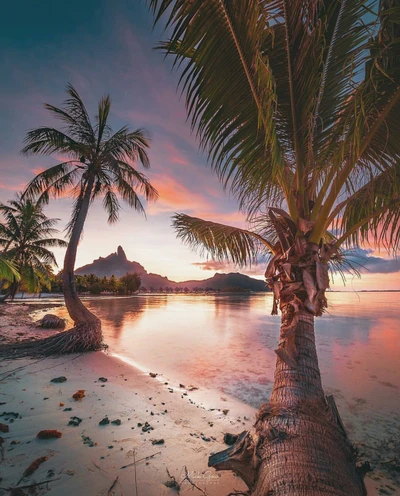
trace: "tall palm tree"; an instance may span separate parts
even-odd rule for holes
[[[328,268],[343,262],[343,247],[358,246],[363,240],[374,240],[394,252],[398,249],[400,238],[400,105],[399,0],[194,0],[149,0],[157,22],[164,15],[171,36],[159,47],[174,57],[174,64],[181,69],[181,82],[192,123],[216,173],[237,198],[241,209],[247,213],[252,228],[244,230],[178,214],[173,223],[179,236],[192,247],[205,249],[218,259],[230,259],[243,266],[262,254],[270,256],[266,278],[274,293],[274,313],[281,309],[281,329],[273,390],[269,403],[260,408],[253,433],[243,433],[234,447],[211,457],[208,463],[218,469],[233,469],[243,477],[253,495],[295,496],[306,495],[361,496],[365,491],[360,472],[355,466],[355,457],[332,398],[324,398],[314,339],[314,317],[322,314],[327,304],[325,292],[329,284]]]
[[[147,151],[149,144],[149,138],[143,129],[132,131],[125,126],[114,133],[108,122],[111,104],[110,96],[106,96],[99,100],[97,114],[93,123],[81,98],[72,85],[68,84],[67,88],[68,98],[60,108],[45,103],[45,108],[64,124],[62,128],[41,127],[28,132],[22,154],[26,155],[39,154],[60,154],[68,159],[40,173],[28,184],[25,194],[30,198],[39,196],[40,200],[46,202],[52,197],[70,194],[74,199],[71,219],[67,228],[69,241],[65,256],[63,271],[63,285],[66,307],[76,327],[73,331],[58,337],[59,345],[51,344],[57,351],[70,352],[78,350],[98,350],[102,345],[101,322],[85,307],[77,295],[74,279],[74,269],[78,244],[80,240],[89,208],[94,200],[101,198],[110,224],[118,221],[120,209],[118,195],[131,207],[144,214],[144,208],[138,194],[143,194],[146,200],[155,200],[158,194],[145,175],[134,168],[139,161],[146,169],[150,166]]]
[[[56,260],[53,253],[48,249],[54,247],[64,247],[68,244],[63,240],[52,237],[59,231],[53,227],[59,219],[50,219],[45,215],[40,204],[18,195],[16,200],[9,201],[7,205],[0,203],[0,212],[5,222],[0,224],[0,248],[2,248],[2,257],[10,264],[9,269],[15,272],[17,267],[18,271],[12,278],[8,277],[9,281],[6,293],[1,298],[2,302],[9,296],[13,297],[18,288],[18,283],[21,281],[29,292],[36,292],[45,287],[49,287],[50,282],[49,273],[49,266],[53,265],[57,266]]]

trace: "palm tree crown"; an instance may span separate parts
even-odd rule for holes
[[[48,127],[42,127],[29,131],[25,139],[25,145],[21,153],[25,155],[38,154],[60,154],[69,158],[37,175],[28,185],[26,192],[31,197],[39,195],[42,201],[48,201],[50,196],[56,197],[67,193],[74,196],[75,202],[72,217],[68,226],[70,233],[81,209],[84,194],[91,185],[90,202],[99,197],[103,197],[103,205],[108,214],[108,221],[113,224],[119,218],[120,205],[117,194],[132,207],[140,212],[144,213],[144,208],[137,192],[141,193],[149,200],[157,198],[157,192],[152,186],[145,175],[135,169],[132,165],[139,160],[146,169],[150,166],[147,151],[149,139],[143,129],[130,131],[127,127],[123,127],[114,133],[108,123],[111,101],[108,95],[99,101],[97,114],[93,125],[79,95],[70,83],[66,88],[69,96],[61,109],[45,103],[45,108],[65,125],[61,130]]]
[[[276,0],[267,2],[256,0],[150,0],[157,21],[166,14],[172,35],[159,47],[175,58],[175,63],[182,68],[181,83],[186,96],[188,113],[215,170],[225,185],[231,189],[253,225],[253,231],[235,230],[180,214],[174,219],[178,234],[191,245],[204,247],[217,257],[229,257],[241,264],[249,263],[259,250],[281,256],[296,244],[310,243],[323,248],[325,260],[337,259],[340,247],[355,246],[367,239],[374,239],[394,252],[398,249],[400,240],[400,95],[399,5],[397,0],[367,1]]]

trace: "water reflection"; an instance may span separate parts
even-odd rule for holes
[[[197,384],[202,387],[217,389],[256,407],[267,400],[271,390],[276,357],[274,352],[279,334],[279,317],[269,315],[273,297],[269,294],[235,295],[150,295],[113,299],[92,299],[87,301],[88,307],[102,319],[106,342],[115,353],[126,355],[146,368],[162,374],[178,382]],[[334,393],[344,419],[348,424],[360,426],[386,415],[389,419],[400,409],[400,376],[397,371],[400,358],[400,327],[398,322],[396,293],[330,293],[329,298],[329,313],[316,321],[317,346],[324,387],[328,393]]]

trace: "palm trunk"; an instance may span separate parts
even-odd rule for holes
[[[76,325],[94,322],[98,321],[97,317],[92,314],[83,304],[77,294],[74,277],[74,270],[78,246],[89,208],[91,192],[93,187],[94,180],[92,177],[87,184],[78,216],[72,230],[71,236],[69,241],[64,260],[63,273],[63,288],[66,306],[70,316]]]
[[[288,341],[286,315],[283,311],[281,332],[273,391],[269,403],[261,406],[256,418],[255,431],[251,434],[245,431],[233,447],[210,457],[209,464],[219,470],[235,470],[249,486],[251,496],[362,496],[366,494],[360,471],[356,469],[354,451],[344,429],[332,397],[325,398],[322,387],[315,344],[314,327],[314,316],[304,310],[300,310],[297,315],[294,344],[289,356],[295,350],[295,364],[283,359],[288,348]]]
[[[78,246],[90,204],[90,199],[94,182],[93,176],[88,181],[77,218],[73,227],[69,243],[65,255],[63,271],[63,287],[65,303],[70,316],[74,322],[77,329],[85,330],[83,331],[91,336],[89,337],[93,342],[93,349],[98,349],[102,341],[101,324],[100,320],[84,306],[77,293],[74,278],[74,270]],[[85,336],[86,339],[90,336]]]

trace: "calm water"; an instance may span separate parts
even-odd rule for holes
[[[267,400],[271,391],[275,361],[275,353],[279,332],[279,317],[270,315],[272,297],[269,293],[248,295],[216,295],[208,296],[174,295],[146,295],[127,298],[108,298],[88,299],[85,304],[101,318],[106,341],[110,346],[110,351],[128,357],[147,370],[159,373],[171,380],[217,390],[256,407]],[[381,440],[386,436],[398,435],[400,424],[400,326],[398,307],[400,293],[329,293],[329,313],[316,320],[317,347],[324,387],[327,393],[334,394],[343,417],[350,430],[360,439],[376,437]]]

